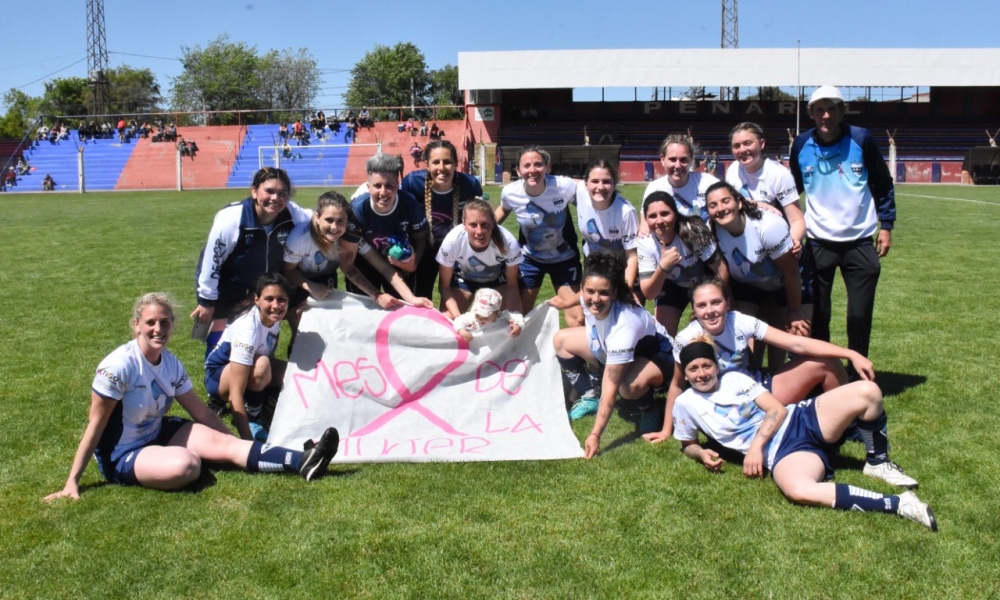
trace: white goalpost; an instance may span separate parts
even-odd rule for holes
[[[296,186],[314,186],[325,187],[358,185],[367,181],[365,162],[371,157],[382,152],[382,144],[324,144],[269,146],[259,146],[258,151],[259,168],[275,167],[284,169]]]

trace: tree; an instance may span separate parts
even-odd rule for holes
[[[349,106],[355,108],[366,106],[426,106],[431,83],[424,56],[414,44],[407,42],[400,42],[391,48],[386,46],[378,45],[352,68],[352,78],[344,98]]]
[[[272,50],[260,58],[259,75],[259,98],[262,108],[273,109],[298,109],[310,107],[321,86],[321,75],[316,62],[303,48],[294,53],[287,49],[280,53]]]
[[[110,99],[109,112],[118,114],[129,113],[144,113],[159,112],[162,98],[159,85],[155,76],[149,68],[137,69],[124,65],[123,66],[109,69],[106,74],[110,84]]]
[[[88,89],[86,79],[79,77],[68,77],[66,78],[58,78],[44,83],[45,92],[40,102],[40,108],[45,114],[54,116],[63,115],[85,115],[89,113],[88,107],[90,103],[91,93]]]
[[[7,113],[0,120],[0,138],[7,139],[20,139],[26,134],[29,128],[40,113],[41,100],[30,96],[15,88],[11,88],[3,97],[3,102],[8,108]]]
[[[757,93],[749,96],[745,99],[748,101],[795,101],[795,95],[784,91],[777,87],[763,86],[765,87],[757,87]]]
[[[443,68],[431,71],[429,75],[430,83],[430,104],[437,105],[445,105],[464,106],[464,97],[458,85],[458,70],[456,66],[446,65]],[[437,118],[445,119],[458,118],[462,115],[459,109],[445,109],[437,111]]]
[[[222,34],[203,49],[197,45],[193,47],[182,47],[183,72],[173,80],[172,101],[174,109],[190,111],[216,111],[261,108],[261,103],[257,91],[259,86],[258,59],[255,48],[248,46],[244,43],[230,43],[227,34]],[[236,115],[219,115],[216,120],[223,124],[236,122]]]

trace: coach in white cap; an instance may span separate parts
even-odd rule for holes
[[[888,253],[896,214],[893,181],[885,162],[870,132],[866,129],[842,123],[845,106],[840,90],[832,86],[822,86],[812,93],[807,110],[817,126],[795,138],[790,154],[790,166],[799,192],[806,194],[806,235],[815,265],[813,292],[814,310],[812,328],[813,337],[828,341],[831,312],[831,292],[836,269],[840,267],[847,291],[847,327],[848,347],[867,357],[869,349],[875,294],[880,271],[880,259]]]

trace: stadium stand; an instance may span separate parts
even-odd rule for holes
[[[31,174],[18,181],[18,191],[42,191],[42,181],[45,174],[50,174],[57,184],[57,190],[77,190],[78,175],[77,160],[79,147],[83,147],[86,175],[86,189],[91,190],[115,190],[119,175],[136,147],[135,143],[123,144],[113,139],[94,141],[89,141],[85,144],[81,144],[75,129],[68,139],[55,144],[41,142],[26,149],[25,153],[32,167]]]

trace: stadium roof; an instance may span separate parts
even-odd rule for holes
[[[490,52],[460,52],[458,57],[459,87],[464,90],[695,86],[735,86],[810,87],[822,85],[889,87],[940,86],[973,87],[1000,86],[1000,48],[979,49],[883,49],[791,48],[787,49],[666,49],[554,50]]]

